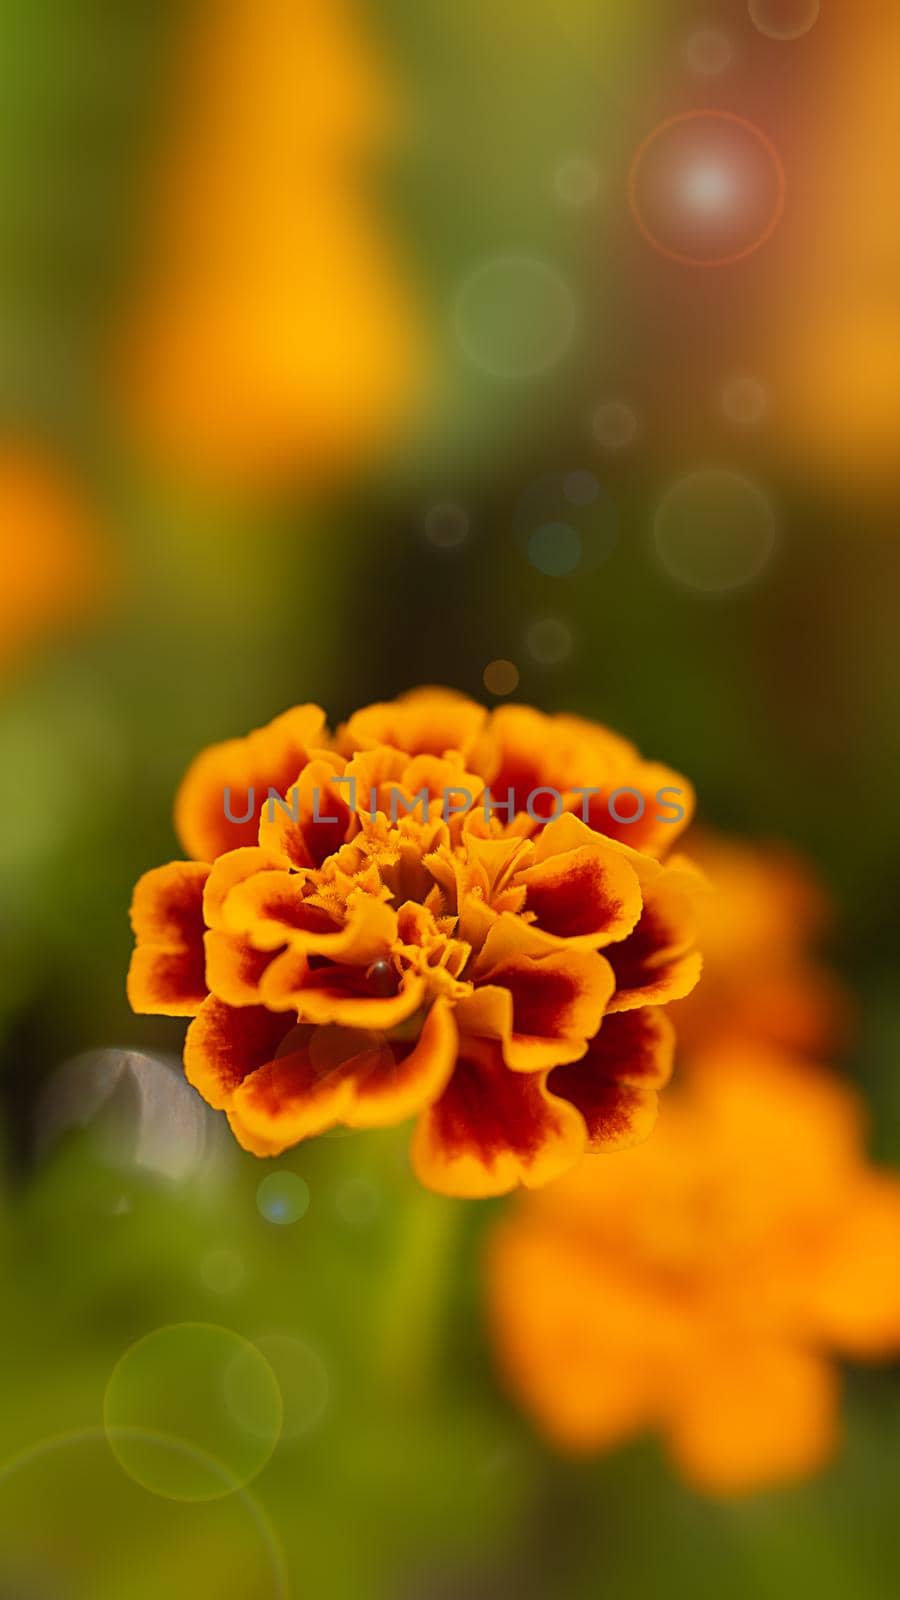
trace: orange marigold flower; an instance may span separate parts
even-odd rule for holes
[[[124,408],[141,443],[166,466],[213,484],[255,489],[295,477],[317,481],[379,448],[409,409],[423,367],[420,317],[365,180],[395,121],[393,92],[361,20],[348,0],[204,0],[188,10],[171,115],[146,241],[141,241],[138,279],[116,363]]]
[[[838,1388],[834,1352],[867,1359],[900,1351],[900,1179],[870,1167],[864,1157],[861,1109],[853,1093],[825,1071],[750,1043],[734,1048],[724,1073],[718,1051],[695,1062],[688,1087],[668,1096],[653,1140],[611,1162],[586,1162],[539,1195],[529,1196],[493,1231],[488,1250],[488,1286],[496,1351],[509,1386],[553,1441],[573,1453],[603,1450],[647,1428],[660,1430],[684,1478],[711,1494],[742,1493],[806,1475],[829,1458],[838,1433]]]
[[[681,1056],[737,1036],[758,1040],[819,1059],[848,1032],[850,1004],[840,982],[815,956],[816,945],[828,930],[832,911],[827,894],[805,862],[783,846],[740,842],[696,829],[687,843],[691,855],[708,877],[710,888],[698,904],[699,941],[705,955],[703,988],[679,1005],[675,1014]]]
[[[187,1077],[212,1105],[225,1110],[239,1143],[259,1155],[274,1154],[333,1125],[378,1126],[417,1116],[412,1162],[423,1183],[448,1193],[477,1196],[546,1183],[591,1150],[611,1150],[646,1136],[655,1120],[657,1091],[671,1071],[675,1035],[662,1007],[690,992],[701,971],[693,926],[699,876],[686,859],[661,855],[691,815],[693,797],[686,779],[640,757],[628,743],[587,722],[509,706],[493,712],[449,691],[425,690],[359,712],[332,738],[318,706],[294,707],[261,730],[203,751],[184,778],[175,807],[177,830],[190,859],[151,870],[138,883],[131,912],[137,943],[128,980],[134,1010],[193,1017],[184,1049]],[[627,844],[626,803],[640,848]]]

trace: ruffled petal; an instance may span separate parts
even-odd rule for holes
[[[473,970],[477,985],[506,991],[511,998],[511,1010],[501,1024],[504,1055],[508,1066],[518,1071],[539,1071],[580,1057],[599,1026],[615,984],[609,962],[596,952],[580,949],[547,949],[546,937],[506,912],[492,926]],[[490,1005],[502,1018],[502,999],[480,996],[469,1008],[466,1001],[460,1002],[461,1027],[474,1031]]]
[[[526,888],[525,913],[533,915],[537,929],[567,943],[597,949],[624,938],[635,928],[642,910],[641,886],[633,868],[623,855],[605,847],[599,842],[556,852],[557,823],[550,823],[538,840],[535,864],[518,873],[514,881]]]
[[[439,688],[421,688],[391,702],[375,703],[356,712],[338,733],[338,748],[347,756],[385,744],[413,755],[443,756],[448,751],[459,752],[483,776],[489,747],[484,737],[488,722],[488,714],[485,708],[455,692]]]
[[[258,948],[274,950],[290,942],[304,948],[308,939],[316,946],[318,941],[340,939],[343,934],[339,924],[318,906],[309,902],[310,885],[306,874],[279,870],[266,870],[247,877],[235,885],[225,900],[222,913],[224,926],[230,931],[246,935]]]
[[[236,1138],[248,1149],[260,1155],[276,1154],[339,1123],[352,1127],[376,1127],[401,1122],[441,1093],[453,1069],[457,1035],[450,1008],[438,1001],[426,1018],[417,1039],[397,1041],[378,1033],[335,1026],[309,1028],[301,1024],[286,1041],[288,1048],[294,1038],[297,1046],[249,1076],[235,1093],[228,1113]]]
[[[549,1182],[581,1158],[585,1142],[584,1122],[574,1108],[547,1093],[544,1074],[515,1074],[506,1067],[499,1046],[490,1040],[463,1039],[460,1044],[455,1071],[442,1096],[418,1119],[411,1150],[414,1171],[425,1185],[440,1192],[469,1198],[506,1193],[520,1182],[532,1188]]]
[[[397,913],[383,901],[360,892],[348,898],[348,917],[343,927],[309,898],[314,888],[303,873],[265,871],[249,878],[234,888],[225,902],[224,921],[231,931],[243,933],[260,949],[277,949],[289,943],[293,948],[337,961],[358,963],[371,962],[385,955],[397,932]]]
[[[623,1148],[642,1142],[652,1131],[658,1114],[658,1093],[671,1076],[674,1059],[675,1030],[663,1011],[650,1007],[605,1017],[586,1054],[576,1062],[553,1070],[547,1084],[551,1092],[575,1105],[584,1120],[588,1134],[588,1148],[597,1153]]]
[[[378,993],[376,984],[369,979],[365,968],[340,966],[329,963],[320,967],[310,968],[304,981],[296,993],[297,1010],[301,1020],[316,1024],[337,1023],[346,1028],[386,1031],[406,1022],[422,1006],[425,996],[425,982],[412,974],[404,977],[396,993],[385,996]]]
[[[622,941],[608,948],[607,955],[616,976],[616,993],[609,1007],[611,1012],[625,1011],[648,1005],[660,1005],[684,998],[697,985],[702,969],[702,955],[694,948],[696,939],[696,899],[702,880],[687,868],[665,868],[645,878],[643,885],[643,911],[634,931]]]
[[[260,812],[270,787],[283,794],[309,759],[310,751],[328,743],[324,712],[317,705],[309,704],[295,707],[244,738],[230,740],[208,747],[194,760],[181,783],[175,802],[175,822],[177,834],[188,853],[197,860],[211,860],[240,846],[256,846]],[[226,789],[230,816],[247,820],[231,822],[226,814]]]
[[[262,1064],[236,1088],[228,1108],[229,1122],[237,1140],[244,1148],[260,1156],[276,1155],[309,1137],[320,1134],[339,1123],[353,1096],[353,1056],[366,1051],[367,1041],[356,1035],[345,1035],[340,1053],[335,1051],[331,1041],[323,1037],[329,1030],[317,1030],[304,1026],[292,1028],[289,1022],[285,1054]]]
[[[215,1110],[227,1108],[236,1089],[263,1064],[272,1060],[287,1035],[297,1025],[294,1018],[275,1014],[260,1006],[235,1008],[210,995],[187,1030],[184,1053],[185,1074],[192,1085]]]
[[[263,871],[283,870],[284,864],[280,858],[265,850],[253,846],[239,848],[222,855],[212,866],[204,893],[203,912],[207,926],[216,929],[227,927],[224,912],[225,903],[232,889],[249,878]]]
[[[586,820],[593,831],[657,858],[667,855],[689,824],[696,807],[695,790],[684,776],[664,765],[635,758],[619,776],[606,780],[599,795],[586,796]]]
[[[573,716],[548,716],[524,706],[506,705],[494,712],[490,728],[499,752],[498,769],[491,783],[492,795],[503,803],[511,789],[519,816],[529,811],[532,832],[561,807],[587,822],[591,830],[655,857],[666,855],[690,820],[696,803],[693,788],[684,777],[659,763],[644,761],[633,745],[603,727]],[[538,795],[540,788],[557,792],[553,793]],[[600,790],[596,795],[582,791]]]
[[[393,1039],[386,1041],[368,1070],[357,1069],[353,1100],[343,1119],[350,1127],[371,1127],[397,1124],[437,1099],[444,1091],[455,1067],[458,1035],[452,1009],[446,1002],[438,999],[429,1011],[417,1040],[407,1043]]]
[[[146,872],[137,883],[131,905],[131,920],[137,942],[129,967],[127,990],[130,1005],[135,1012],[177,1016],[194,1016],[208,994],[203,944],[203,890],[211,869],[200,862],[175,862]]]
[[[319,758],[308,763],[285,794],[283,805],[270,796],[262,806],[259,827],[259,845],[294,868],[317,868],[345,842],[355,826],[355,816],[347,802],[349,787],[335,784],[334,779],[343,775],[344,764],[336,758]]]
[[[243,937],[218,930],[208,930],[204,937],[206,956],[206,977],[210,992],[231,1006],[242,1006],[263,1003],[261,981],[273,958],[271,953],[256,951]]]

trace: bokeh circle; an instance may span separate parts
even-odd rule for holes
[[[728,420],[741,427],[750,427],[760,422],[769,410],[769,397],[765,386],[760,380],[748,375],[737,375],[724,382],[721,391],[721,403],[723,411]]]
[[[573,646],[572,632],[567,623],[558,618],[549,617],[536,620],[529,628],[527,634],[527,647],[533,659],[542,665],[557,665],[571,654]]]
[[[705,28],[699,30],[690,37],[685,48],[685,57],[690,68],[699,75],[710,77],[719,75],[729,66],[733,58],[732,46],[727,36],[715,29]]]
[[[547,577],[564,577],[594,570],[609,557],[617,541],[619,528],[618,509],[593,472],[579,468],[570,471],[544,474],[530,485],[521,497],[515,510],[514,527],[517,541],[530,565]]]
[[[506,379],[527,379],[547,370],[560,360],[573,339],[576,323],[576,308],[572,290],[556,270],[543,261],[526,256],[511,255],[492,258],[479,264],[466,278],[458,292],[454,309],[454,327],[461,347],[471,363],[495,377]]]
[[[462,506],[451,502],[440,502],[429,508],[424,517],[424,531],[429,542],[438,549],[447,550],[456,549],[465,542],[469,535],[470,527],[468,514]]]
[[[679,480],[665,493],[655,517],[654,538],[657,555],[666,573],[687,587],[709,593],[730,591],[755,580],[766,567],[774,551],[777,536],[774,512],[767,497],[756,484],[736,472],[719,467],[699,470]]]
[[[278,1226],[290,1225],[301,1219],[309,1209],[310,1199],[309,1187],[303,1178],[294,1172],[286,1170],[269,1173],[261,1180],[257,1189],[257,1207],[261,1215],[269,1222]]]
[[[751,20],[760,32],[773,40],[788,41],[797,39],[808,33],[818,20],[820,12],[820,0],[749,0],[749,12]]]
[[[111,1448],[123,1469],[147,1490],[166,1498],[189,1501],[219,1498],[249,1484],[265,1464],[277,1444],[282,1427],[283,1407],[277,1380],[264,1356],[248,1341],[230,1329],[207,1323],[182,1323],[162,1327],[141,1338],[124,1353],[111,1374],[104,1397],[104,1423]]]
[[[606,450],[619,451],[625,448],[633,442],[638,432],[638,419],[632,408],[623,401],[611,400],[601,403],[594,412],[591,425],[594,436],[599,444]]]
[[[599,173],[594,163],[587,157],[573,156],[560,164],[556,171],[554,182],[557,195],[563,203],[575,208],[581,208],[589,205],[597,198],[600,187]]]
[[[282,1441],[295,1440],[312,1432],[323,1418],[329,1406],[331,1384],[328,1368],[317,1350],[291,1333],[279,1331],[260,1333],[254,1340],[254,1347],[262,1352],[276,1376],[283,1402]],[[252,1414],[248,1419],[249,1427],[256,1426]]]
[[[498,658],[488,663],[483,670],[483,682],[486,689],[491,695],[502,697],[513,693],[518,686],[521,677],[515,663],[505,658]]]
[[[771,139],[751,121],[734,113],[716,110],[692,110],[667,119],[645,136],[632,161],[628,185],[630,210],[641,235],[658,253],[679,264],[708,268],[724,267],[739,262],[766,244],[777,228],[786,204],[786,181],[783,163]]]
[[[265,1513],[249,1488],[240,1488],[226,1501],[220,1499],[184,1506],[167,1497],[151,1496],[120,1468],[104,1429],[95,1427],[43,1439],[0,1463],[0,1593],[25,1599],[64,1595],[66,1600],[115,1600],[131,1591],[135,1561],[149,1563],[159,1594],[193,1593],[201,1571],[206,1593],[240,1594],[246,1600],[287,1600],[290,1587],[283,1551]],[[211,1472],[216,1465],[185,1445],[155,1439],[154,1449]]]

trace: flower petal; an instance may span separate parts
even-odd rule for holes
[[[228,1109],[231,1128],[242,1147],[257,1155],[275,1155],[309,1137],[322,1133],[340,1121],[353,1096],[352,1059],[366,1043],[357,1036],[346,1035],[342,1052],[337,1056],[328,1041],[317,1049],[316,1035],[329,1032],[302,1027],[292,1028],[288,1020],[287,1031],[295,1033],[298,1045],[279,1058],[266,1061],[236,1088]]]
[[[357,1068],[353,1101],[345,1113],[344,1122],[350,1127],[371,1127],[397,1124],[435,1100],[442,1094],[454,1070],[458,1037],[452,1009],[445,1001],[438,999],[430,1009],[417,1040],[408,1044],[395,1040],[386,1041],[370,1069]]]
[[[187,1079],[214,1109],[223,1109],[229,1105],[233,1094],[248,1076],[265,1063],[272,1060],[287,1034],[297,1025],[294,1018],[275,1014],[260,1006],[235,1008],[210,995],[187,1030],[184,1052],[184,1066]]]
[[[492,925],[474,968],[475,983],[509,991],[513,1011],[508,1029],[502,1036],[506,1064],[517,1071],[539,1071],[579,1058],[599,1025],[615,987],[611,967],[602,954],[582,949],[547,949],[546,937],[506,912]],[[477,1026],[472,1016],[483,1017],[486,1002],[481,998],[469,1012],[466,1000],[460,1003],[460,1025],[468,1030]]]
[[[195,862],[174,862],[145,873],[135,886],[130,916],[138,944],[131,957],[127,983],[128,998],[134,1012],[178,1016],[194,1016],[208,993],[203,946],[203,892],[210,870],[206,864]]]
[[[187,852],[196,859],[214,860],[217,856],[240,846],[256,846],[260,811],[270,786],[282,795],[309,759],[309,751],[327,743],[324,711],[308,703],[285,712],[265,726],[240,739],[233,739],[208,747],[193,761],[180,785],[175,804],[176,831]],[[233,817],[243,818],[249,811],[246,821],[230,822],[225,809],[225,789],[229,791],[228,809]]]
[[[896,1354],[900,1345],[900,1181],[894,1174],[861,1171],[858,1180],[841,1186],[839,1212],[831,1221],[826,1245],[819,1260],[808,1263],[805,1302],[816,1335],[861,1360]]]
[[[566,943],[596,949],[622,939],[632,931],[639,919],[642,907],[641,887],[636,874],[625,857],[598,844],[556,854],[545,853],[545,858],[518,874],[514,882],[526,887],[525,912],[534,915],[535,926],[543,932]],[[539,850],[548,836],[552,837],[555,824],[550,823],[539,840]]]
[[[307,940],[312,940],[315,947],[321,939],[329,940],[340,939],[344,930],[318,906],[309,902],[310,882],[307,874],[268,869],[254,874],[235,885],[224,902],[223,923],[229,931],[246,935],[258,948],[274,950],[291,942],[305,949]]]
[[[207,926],[211,928],[223,928],[227,926],[224,913],[225,903],[232,889],[240,883],[262,871],[283,870],[284,863],[280,858],[256,846],[239,848],[228,852],[214,862],[204,891],[203,912]]]
[[[453,1069],[457,1035],[450,1008],[440,1001],[432,1007],[417,1039],[404,1042],[388,1039],[383,1034],[335,1026],[296,1029],[297,1049],[269,1062],[247,1078],[234,1094],[228,1116],[238,1141],[257,1154],[275,1154],[340,1122],[351,1127],[377,1127],[403,1121],[440,1093]]]
[[[206,978],[210,991],[220,999],[232,1006],[259,1005],[264,999],[260,986],[264,974],[273,960],[272,953],[257,951],[241,936],[218,930],[209,930],[204,936],[206,956]]]
[[[610,775],[603,784],[599,795],[586,797],[587,823],[594,831],[654,857],[663,857],[670,851],[691,820],[696,806],[695,790],[684,776],[659,763],[644,761],[637,757],[616,775]]]
[[[585,1133],[583,1122],[575,1109],[547,1093],[544,1075],[513,1073],[505,1066],[500,1048],[494,1041],[466,1039],[461,1042],[455,1070],[442,1096],[421,1116],[415,1130],[411,1153],[414,1170],[424,1185],[443,1193],[471,1197],[505,1193],[521,1182],[531,1187],[547,1183],[578,1161],[584,1149]]]
[[[408,975],[404,978],[397,993],[386,996],[379,995],[368,983],[365,968],[329,964],[310,969],[305,980],[296,993],[297,1009],[300,1020],[320,1025],[334,1022],[348,1028],[385,1031],[398,1026],[409,1019],[422,1006],[425,996],[425,982],[420,978]]]
[[[309,898],[316,885],[303,873],[265,871],[243,881],[229,895],[224,908],[224,920],[231,931],[244,933],[258,949],[277,949],[284,945],[342,962],[369,963],[385,954],[397,933],[397,913],[382,900],[360,892],[348,898],[348,919],[342,927]]]
[[[492,714],[491,733],[500,750],[499,768],[490,785],[497,802],[503,802],[512,788],[518,814],[525,813],[531,798],[531,831],[538,831],[542,820],[552,817],[556,803],[552,794],[536,795],[538,789],[556,790],[565,811],[583,815],[591,830],[653,856],[665,855],[691,819],[695,803],[694,791],[686,779],[662,764],[644,761],[634,746],[605,728],[574,716],[548,716],[524,706],[504,705]],[[596,788],[600,794],[581,793]]]
[[[338,734],[338,747],[347,756],[382,745],[388,745],[412,755],[427,754],[441,757],[448,751],[455,751],[474,763],[476,758],[475,770],[483,774],[487,747],[484,736],[489,716],[485,708],[461,695],[447,689],[426,687],[414,691],[392,702],[375,703],[356,712]]]
[[[561,1066],[551,1073],[548,1083],[549,1090],[577,1107],[588,1129],[588,1149],[598,1152],[624,1148],[640,1142],[650,1134],[657,1120],[657,1090],[669,1080],[674,1060],[675,1031],[664,1012],[652,1006],[605,1017],[586,1054],[574,1063]]]
[[[317,868],[346,841],[356,818],[345,798],[347,791],[334,783],[334,779],[343,775],[344,764],[337,758],[318,758],[307,763],[285,794],[283,805],[271,797],[264,801],[259,822],[259,845],[295,868]]]
[[[628,1280],[619,1282],[614,1266],[551,1223],[517,1215],[497,1226],[489,1240],[487,1285],[495,1347],[507,1385],[558,1447],[576,1453],[606,1449],[650,1425],[656,1419],[660,1364],[647,1347],[646,1329],[659,1327],[659,1307],[652,1293]]]
[[[692,1360],[671,1389],[667,1440],[671,1453],[686,1477],[699,1488],[715,1495],[744,1494],[806,1477],[824,1465],[837,1443],[838,1388],[836,1371],[820,1355],[783,1344],[722,1341],[702,1340]]]
[[[702,968],[702,956],[694,947],[696,935],[695,905],[701,882],[689,869],[664,867],[643,882],[643,911],[634,931],[619,943],[609,947],[607,955],[616,977],[616,993],[609,1007],[611,1012],[625,1011],[651,1004],[658,1005],[684,998],[698,982]]]

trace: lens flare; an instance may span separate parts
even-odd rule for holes
[[[636,151],[629,177],[629,204],[636,224],[646,241],[659,253],[677,263],[708,268],[734,264],[762,247],[773,235],[785,208],[786,182],[781,158],[771,141],[755,124],[733,113],[713,110],[695,110],[670,118],[651,131]]]

